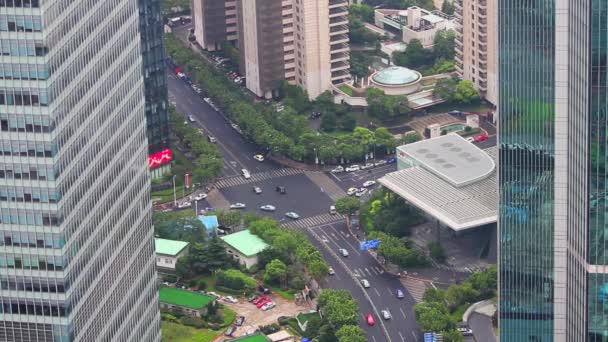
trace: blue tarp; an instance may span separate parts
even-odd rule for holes
[[[215,215],[204,216],[206,215],[201,215],[197,217],[199,218],[199,219],[203,224],[207,230],[213,230],[217,228],[218,228],[219,224],[218,223],[217,216]]]

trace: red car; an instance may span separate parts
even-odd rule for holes
[[[474,138],[475,142],[480,142],[485,140],[489,137],[487,133],[484,133],[475,137]]]
[[[255,305],[256,305],[260,302],[264,300],[265,299],[267,298],[263,296],[260,296],[258,297],[251,302]]]
[[[267,298],[264,299],[260,301],[256,304],[256,307],[260,308],[265,304],[272,301],[271,299]]]
[[[181,69],[179,67],[175,67],[177,68],[174,68],[174,70],[176,74],[181,72]]]
[[[366,314],[366,321],[368,325],[373,326],[375,325],[375,321],[371,313],[367,313],[369,314]]]

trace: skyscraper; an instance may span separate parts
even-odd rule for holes
[[[606,29],[608,4],[605,0],[578,1],[562,0],[519,1],[499,0],[500,154],[500,309],[500,341],[606,341],[608,337],[608,244],[607,226],[608,196],[606,177],[607,151],[607,51],[608,33]]]
[[[0,172],[0,341],[156,341],[160,339],[148,164],[148,144],[146,135],[144,73],[140,32],[139,5],[137,0],[74,1],[0,0]]]

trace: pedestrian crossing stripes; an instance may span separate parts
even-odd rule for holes
[[[290,168],[283,168],[280,169],[251,174],[251,178],[247,179],[240,175],[238,176],[231,176],[218,179],[215,183],[215,187],[219,189],[237,186],[245,184],[253,183],[263,181],[268,179],[288,176],[297,175],[305,172],[302,170]]]
[[[352,269],[353,274],[358,278],[363,278],[383,274],[384,272],[381,268],[377,266],[372,266],[374,267],[358,268]]]
[[[416,302],[418,303],[422,301],[424,294],[427,288],[427,284],[425,282],[407,277],[400,280],[404,286]]]
[[[461,266],[454,266],[442,264],[439,264],[434,267],[443,270],[455,272],[468,273],[472,273],[474,272],[483,270],[483,268],[475,265]]]
[[[294,229],[302,228],[313,227],[327,224],[341,221],[345,218],[339,215],[332,215],[328,213],[327,214],[323,214],[315,216],[305,218],[285,223],[284,222],[284,226],[291,228],[296,228]]]

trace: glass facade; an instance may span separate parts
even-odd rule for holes
[[[525,1],[499,0],[499,123],[500,131],[499,140],[500,162],[499,173],[500,203],[499,207],[500,273],[499,305],[500,309],[500,340],[506,342],[535,341],[551,341],[553,334],[553,264],[554,138],[554,3],[548,0]]]
[[[149,76],[142,55],[142,35],[140,31],[140,5],[137,0],[9,0],[0,1],[0,341],[46,342],[81,341],[160,341],[160,330],[150,195],[150,174],[147,161],[148,151],[144,75]]]

